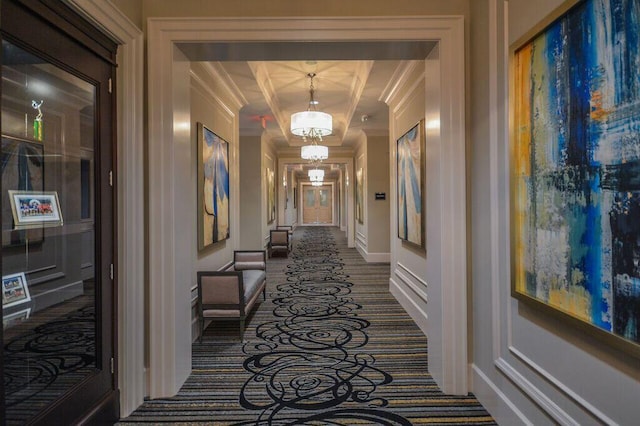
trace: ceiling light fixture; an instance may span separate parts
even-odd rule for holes
[[[310,78],[310,97],[307,111],[298,112],[291,115],[291,133],[297,136],[302,137],[305,142],[309,141],[309,145],[306,145],[301,148],[301,157],[306,160],[317,162],[328,158],[328,147],[323,145],[319,145],[318,142],[322,142],[322,137],[332,134],[332,115],[316,110],[317,102],[314,97],[315,89],[314,91],[313,78],[317,75],[314,73],[310,73],[306,75]]]
[[[320,169],[310,169],[308,172],[308,176],[310,181],[323,181],[324,177],[324,170]]]
[[[311,184],[313,186],[321,186],[323,185],[323,181],[312,181]]]

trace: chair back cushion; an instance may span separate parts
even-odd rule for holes
[[[201,278],[201,302],[203,305],[220,304],[229,304],[236,305],[240,303],[239,282],[240,277],[238,273],[223,274],[225,275],[203,276]]]
[[[266,255],[264,251],[234,251],[234,268],[236,271],[249,270],[265,270],[266,266]]]
[[[271,237],[270,241],[272,246],[285,246],[285,248],[288,244],[288,231],[284,230],[272,230],[271,233]]]

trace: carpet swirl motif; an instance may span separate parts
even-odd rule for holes
[[[96,366],[95,330],[96,324],[94,308],[90,306],[73,312],[62,318],[38,326],[32,332],[21,335],[7,342],[4,346],[4,374],[5,402],[7,407],[23,404],[33,407],[53,399],[68,389],[89,372],[85,369]],[[81,371],[85,373],[74,374]]]
[[[325,228],[308,228],[303,238],[291,254],[293,262],[287,266],[287,282],[279,285],[273,296],[275,320],[259,324],[256,333],[258,340],[245,344],[243,350],[247,357],[243,366],[251,375],[242,388],[240,398],[241,407],[259,412],[257,420],[239,424],[323,424],[346,425],[363,421],[384,425],[411,425],[409,421],[384,409],[388,404],[388,400],[374,395],[377,388],[392,382],[393,377],[375,366],[376,359],[366,352],[368,321],[357,316],[361,308],[350,296],[352,283],[348,282],[332,233]]]

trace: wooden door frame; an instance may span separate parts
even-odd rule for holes
[[[301,185],[300,198],[301,196],[301,203],[302,207],[299,214],[301,219],[300,222],[302,226],[336,226],[335,203],[336,203],[335,196],[337,186],[337,182],[332,181],[328,182],[324,182],[322,186],[318,187],[313,187],[311,181],[299,181],[298,184]],[[331,223],[304,223],[304,189],[308,186],[315,188],[321,188],[324,186],[330,186],[331,188],[332,199],[331,202],[331,212],[332,218]]]
[[[3,18],[8,12],[11,16],[3,22],[2,29],[4,39],[43,58],[50,63],[93,84],[96,89],[96,107],[99,112],[95,124],[99,142],[95,149],[95,186],[94,190],[95,204],[95,261],[94,266],[96,281],[100,284],[96,291],[96,320],[100,319],[99,337],[96,341],[96,366],[98,373],[82,379],[66,393],[28,421],[37,423],[54,419],[63,423],[90,421],[95,416],[116,420],[119,414],[118,381],[114,368],[117,346],[116,310],[117,306],[117,275],[111,271],[117,270],[117,225],[116,202],[112,182],[116,181],[116,152],[114,148],[116,139],[116,101],[111,89],[115,76],[116,54],[113,40],[98,30],[65,4],[54,0],[44,0],[38,1],[22,0],[6,1],[2,3]],[[26,22],[42,22],[38,31],[34,31]],[[69,46],[81,46],[72,54],[68,53]],[[41,45],[49,42],[45,48]]]

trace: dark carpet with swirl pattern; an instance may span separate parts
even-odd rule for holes
[[[268,298],[255,311],[248,323],[244,344],[238,341],[237,324],[225,322],[211,324],[205,331],[203,343],[193,345],[193,372],[176,397],[148,401],[120,424],[152,423],[265,425],[366,425],[457,424],[486,425],[496,423],[473,396],[447,396],[440,391],[428,372],[426,337],[388,291],[389,264],[367,264],[355,249],[347,249],[345,235],[336,228],[308,227],[296,229],[293,250],[288,258],[271,258],[268,263]]]

